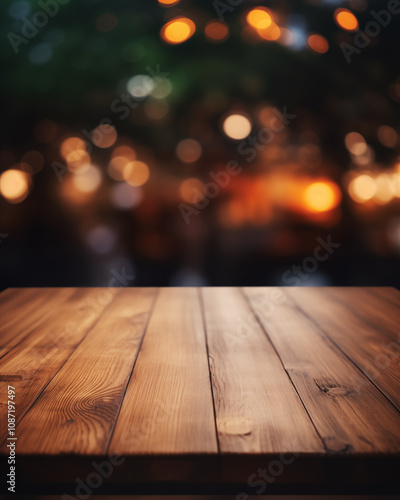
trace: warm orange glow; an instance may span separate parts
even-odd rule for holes
[[[204,186],[203,182],[198,179],[194,178],[188,178],[182,182],[179,188],[180,194],[183,200],[189,203],[195,203],[201,200],[203,196],[204,192]]]
[[[191,139],[184,139],[178,143],[176,150],[176,154],[180,160],[186,163],[191,163],[197,161],[200,157],[202,153],[202,148],[198,141]]]
[[[150,174],[149,168],[148,168],[147,164],[141,161],[134,161],[127,163],[123,170],[123,176],[127,183],[133,186],[141,186],[145,184],[149,178]]]
[[[112,157],[124,157],[130,160],[130,161],[134,161],[136,158],[136,154],[134,150],[134,149],[129,146],[125,145],[122,145],[115,148],[112,153]]]
[[[112,179],[120,181],[124,179],[124,175],[123,173],[126,166],[131,160],[124,156],[113,156],[108,165],[107,170],[109,174]]]
[[[79,173],[73,176],[73,184],[80,192],[85,193],[91,193],[98,189],[101,183],[102,178],[100,170],[96,167],[90,164],[87,169],[83,173]]]
[[[385,146],[389,148],[395,147],[397,145],[398,141],[398,136],[396,131],[391,127],[386,125],[383,125],[378,128],[377,133],[378,138],[381,143]]]
[[[327,52],[329,48],[329,45],[326,39],[321,35],[317,34],[313,34],[308,37],[308,44],[311,49],[316,52],[321,54]]]
[[[358,176],[351,180],[349,184],[348,189],[349,194],[353,200],[359,203],[363,203],[372,199],[376,193],[376,189],[377,189],[375,180],[368,175],[364,174]]]
[[[358,21],[354,14],[349,10],[342,8],[340,8],[335,11],[334,15],[336,23],[342,28],[348,31],[354,31],[358,29],[359,25]]]
[[[247,23],[254,28],[260,30],[264,29],[271,25],[272,21],[271,16],[267,8],[261,6],[253,9],[249,11],[246,17]]]
[[[161,5],[169,7],[170,6],[176,5],[181,0],[158,0],[158,3]]]
[[[107,148],[112,146],[116,142],[117,138],[117,133],[115,127],[109,124],[101,124],[93,131],[92,136],[92,140],[95,145],[101,148]]]
[[[357,155],[363,155],[367,150],[367,145],[363,136],[356,132],[351,132],[346,135],[345,140],[345,144],[347,148],[352,154]]]
[[[257,29],[257,32],[261,38],[262,38],[269,41],[275,41],[279,39],[281,35],[281,31],[279,27],[275,23],[271,23],[267,28],[259,29]]]
[[[164,25],[161,31],[161,35],[162,39],[168,43],[173,44],[177,44],[182,43],[189,39],[195,32],[196,27],[194,23],[190,19],[183,17],[173,19]]]
[[[29,175],[22,171],[14,169],[10,169],[2,173],[0,177],[0,193],[9,201],[14,204],[19,203],[24,200],[27,196],[29,191],[29,187],[30,179]]]
[[[250,121],[246,116],[239,114],[232,114],[225,119],[223,123],[223,129],[226,135],[231,138],[236,140],[240,140],[246,138],[250,134],[251,130],[251,125]]]
[[[60,152],[61,154],[65,159],[74,152],[86,152],[86,147],[85,142],[81,139],[77,137],[71,137],[66,139],[62,142],[62,143],[60,147]]]
[[[304,201],[308,209],[313,212],[325,212],[333,209],[337,207],[341,200],[341,194],[337,185],[331,182],[325,181],[318,181],[320,182],[315,182],[308,186],[304,192]]]
[[[395,194],[395,190],[390,177],[387,174],[383,173],[377,176],[375,182],[376,180],[376,186],[375,201],[380,204],[385,204],[392,200]]]
[[[227,25],[222,22],[218,21],[210,21],[205,28],[205,35],[207,39],[211,42],[220,42],[224,41],[227,37],[229,33]]]

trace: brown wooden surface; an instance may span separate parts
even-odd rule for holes
[[[5,459],[7,438],[7,385],[15,387],[16,395],[18,478],[34,492],[51,483],[54,492],[74,491],[75,480],[96,472],[93,463],[112,463],[112,474],[96,492],[112,492],[116,485],[126,492],[165,492],[166,484],[175,484],[176,492],[191,493],[190,486],[202,484],[203,492],[229,492],[218,488],[230,486],[229,493],[240,493],[243,488],[250,493],[281,492],[286,486],[329,487],[389,485],[396,491],[400,459],[400,292],[389,288],[240,288],[93,289],[11,289],[0,293],[0,430],[1,460]]]

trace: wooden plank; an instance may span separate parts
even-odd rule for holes
[[[391,404],[335,346],[321,331],[324,325],[319,326],[316,322],[305,315],[292,300],[291,296],[301,296],[305,289],[280,289],[283,295],[279,296],[279,290],[272,288],[266,289],[245,288],[245,292],[284,364],[321,437],[324,441],[327,451],[347,453],[398,453],[400,449],[400,414]],[[269,306],[273,292],[275,294],[274,307]]]
[[[207,338],[215,402],[216,418],[221,453],[258,453],[271,454],[303,452],[324,452],[324,447],[273,347],[258,324],[239,290],[235,288],[208,288],[202,290]]]
[[[106,314],[102,315],[62,368],[53,379],[18,427],[18,449],[20,454],[36,453],[54,455],[62,453],[71,453],[88,455],[105,453],[118,413],[127,383],[129,379],[143,335],[154,297],[154,289],[139,289],[132,288],[124,290],[114,298]]]
[[[352,313],[360,317],[363,321],[368,323],[375,331],[377,335],[382,334],[382,342],[390,340],[398,342],[400,339],[400,307],[395,306],[394,304],[383,298],[374,294],[374,288],[346,287],[332,287],[323,289],[325,293],[344,306],[346,310],[350,309]],[[395,292],[395,289],[388,290]],[[392,298],[395,295],[391,293]]]
[[[2,319],[0,327],[0,359],[24,338],[32,332],[48,318],[53,315],[55,315],[67,296],[72,294],[73,289],[32,288],[26,289],[9,289],[10,293],[6,293],[5,300],[0,300],[0,314]]]
[[[400,307],[400,291],[392,287],[369,287],[365,290],[376,298],[380,299],[386,303],[390,303],[397,307]]]
[[[125,455],[147,455],[206,454],[218,452],[205,338],[197,289],[191,288],[170,288],[161,290],[153,312],[135,368],[127,390],[109,450],[111,454]],[[153,469],[153,477],[158,477],[164,471]]]
[[[303,311],[317,322],[325,333],[360,369],[387,397],[400,411],[400,344],[393,339],[399,338],[400,328],[400,310],[377,303],[373,296],[357,288],[343,289],[313,288],[304,288],[300,293],[292,294],[292,298]],[[380,324],[384,325],[379,329]]]
[[[104,309],[113,299],[119,291],[115,290],[106,294],[102,293],[99,289],[54,289],[53,294],[61,299],[56,314],[49,317],[29,335],[0,360],[0,381],[6,382],[15,387],[18,402],[17,425],[19,425],[24,416],[42,391],[78,345]],[[0,406],[0,421],[6,421],[7,410],[6,406]],[[0,427],[0,444],[5,439],[7,430],[5,425]],[[23,315],[19,311],[18,315],[23,319]],[[45,315],[42,306],[41,311]]]

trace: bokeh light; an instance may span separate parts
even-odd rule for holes
[[[274,23],[271,23],[268,27],[264,28],[260,28],[256,30],[259,36],[265,40],[270,41],[276,41],[280,38],[281,34],[281,30],[280,30],[279,26]]]
[[[176,154],[180,160],[186,163],[191,163],[197,161],[200,157],[202,153],[202,148],[199,142],[193,139],[185,139],[179,142],[176,148]]]
[[[375,180],[376,184],[376,191],[374,199],[379,204],[385,204],[391,201],[395,195],[391,179],[388,174],[382,173],[377,176]]]
[[[396,146],[398,142],[398,136],[395,130],[391,127],[386,125],[383,125],[378,128],[377,133],[378,138],[381,143],[385,146],[389,148],[392,148]]]
[[[264,29],[270,26],[272,22],[272,18],[270,12],[267,8],[260,6],[249,11],[246,17],[246,19],[249,25],[258,30]]]
[[[158,0],[158,2],[160,5],[168,7],[178,4],[180,0]]]
[[[327,41],[322,35],[317,34],[313,34],[309,36],[307,41],[309,46],[313,51],[321,54],[326,53],[329,49],[329,45]]]
[[[130,209],[135,207],[141,203],[143,197],[142,192],[140,188],[131,186],[124,182],[125,183],[119,183],[112,187],[110,192],[110,196],[113,203],[117,208],[124,210]]]
[[[367,149],[367,145],[363,136],[356,132],[349,132],[345,137],[345,144],[347,148],[352,154],[357,155],[361,155],[365,153]]]
[[[0,177],[0,192],[3,197],[7,199],[10,203],[14,203],[14,204],[22,202],[28,195],[29,192],[30,178],[28,174],[20,170],[14,169],[9,169],[2,173]]]
[[[203,198],[204,194],[204,185],[202,181],[196,178],[188,178],[183,181],[180,185],[179,191],[181,196],[183,200],[189,203],[195,203],[199,201]]]
[[[167,23],[162,27],[161,34],[161,38],[166,42],[170,44],[179,44],[184,42],[187,40],[195,33],[196,27],[193,21],[185,17],[180,17],[172,20]]]
[[[339,26],[345,30],[350,31],[354,31],[358,29],[359,25],[358,21],[356,17],[352,12],[344,8],[340,8],[335,10],[334,17],[336,22]]]
[[[209,41],[215,43],[223,42],[227,38],[229,34],[229,30],[227,25],[220,21],[213,20],[207,23],[204,30],[206,38]]]
[[[325,212],[333,209],[337,207],[341,200],[341,194],[337,185],[328,181],[319,181],[313,183],[306,188],[304,192],[304,199],[306,206],[310,211],[317,212]]]
[[[97,147],[102,148],[106,148],[110,147],[115,144],[118,136],[115,127],[109,124],[105,123],[106,124],[101,124],[97,127],[96,127],[92,133],[92,141]]]
[[[107,254],[112,250],[116,243],[117,238],[115,231],[108,227],[103,225],[99,225],[94,227],[88,231],[85,237],[86,244],[96,253],[101,254]]]
[[[132,96],[138,100],[144,99],[152,93],[155,87],[155,83],[151,77],[147,75],[139,75],[134,76],[128,80],[127,85],[127,90]]]
[[[366,174],[362,174],[352,179],[349,184],[348,188],[349,194],[353,200],[359,203],[364,203],[370,200],[375,196],[377,187],[375,181],[371,176]]]
[[[150,171],[148,166],[145,162],[141,161],[133,161],[127,163],[124,168],[123,172],[123,176],[127,183],[133,186],[141,186],[145,184],[149,178],[150,174]]]
[[[223,129],[226,135],[232,139],[239,140],[246,138],[250,134],[252,126],[250,120],[245,116],[241,114],[232,114],[226,117],[223,123]]]
[[[91,193],[97,190],[101,183],[102,179],[102,175],[100,169],[90,164],[87,169],[86,168],[84,172],[75,174],[73,177],[73,184],[80,192],[85,193]]]

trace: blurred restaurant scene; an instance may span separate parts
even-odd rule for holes
[[[0,4],[2,104],[2,127],[0,151],[0,289],[12,286],[257,286],[400,285],[400,68],[398,63],[400,2],[396,0],[206,0],[116,0],[110,3],[103,0],[4,0]]]

